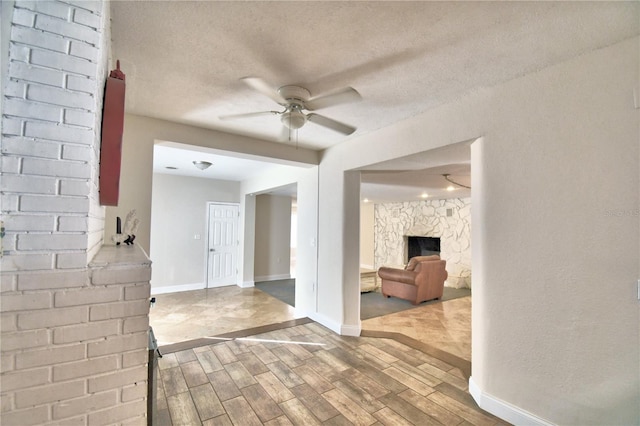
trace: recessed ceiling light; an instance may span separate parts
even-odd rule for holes
[[[448,191],[454,191],[455,189],[455,187],[450,185],[451,186],[449,186],[445,189]]]
[[[425,192],[421,194],[421,198],[428,198],[429,194]]]
[[[369,201],[369,199],[368,198],[364,198],[363,201],[364,203],[368,203]]]
[[[171,170],[176,170],[177,168],[178,167],[171,166],[167,166],[164,168]]]

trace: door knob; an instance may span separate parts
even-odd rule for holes
[[[215,252],[215,249],[209,249],[210,252]]]

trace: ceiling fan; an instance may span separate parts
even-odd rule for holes
[[[246,77],[241,79],[245,84],[273,100],[285,109],[281,111],[266,111],[220,116],[220,120],[227,120],[267,115],[279,115],[282,123],[287,129],[296,130],[305,125],[309,121],[343,134],[348,135],[352,134],[356,128],[325,116],[314,113],[305,113],[305,111],[313,111],[323,108],[349,102],[353,102],[361,99],[360,94],[354,89],[349,87],[317,97],[312,97],[308,89],[294,85],[285,85],[276,90],[262,79],[255,77]]]

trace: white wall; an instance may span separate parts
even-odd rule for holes
[[[150,257],[154,264],[151,281],[152,292],[181,291],[179,286],[188,286],[184,289],[205,288],[206,282],[207,202],[240,203],[240,183],[228,181],[153,173],[152,196]]]
[[[473,215],[474,231],[473,384],[482,406],[497,402],[502,415],[533,415],[558,424],[605,424],[613,419],[620,424],[636,424],[640,418],[639,313],[636,284],[639,274],[639,192],[638,113],[633,104],[633,88],[638,86],[638,38],[605,48],[493,88],[478,89],[456,101],[373,134],[362,136],[325,152],[320,165],[319,274],[319,313],[339,322],[348,330],[360,326],[353,294],[357,289],[357,260],[347,254],[350,241],[358,240],[358,228],[353,229],[349,200],[354,190],[347,170],[483,136],[483,148],[473,161]]]
[[[374,253],[375,249],[374,222],[374,218],[375,204],[371,203],[361,203],[360,208],[360,267],[370,269],[375,269]]]
[[[136,240],[145,251],[149,252],[151,205],[151,191],[153,168],[153,146],[156,141],[167,141],[239,153],[247,158],[256,159],[270,158],[282,164],[309,166],[316,165],[318,161],[317,152],[302,148],[294,148],[285,144],[269,142],[207,129],[199,128],[130,114],[126,114],[123,135],[120,195],[118,207],[106,207],[106,224],[113,224],[117,216],[124,217],[132,209],[136,209],[140,223]]]
[[[255,281],[266,281],[290,278],[291,234],[291,210],[292,201],[291,197],[264,194],[256,196],[256,206],[254,267]]]

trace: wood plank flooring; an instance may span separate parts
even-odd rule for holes
[[[429,351],[427,346],[407,338],[398,339],[392,334],[379,333],[374,336],[358,337],[339,336],[319,324],[309,321],[301,321],[245,338],[231,335],[196,341],[194,347],[176,345],[162,348],[164,356],[158,360],[157,403],[154,424],[179,426],[196,425],[500,425],[507,424],[478,408],[467,389],[468,361],[436,351]]]

